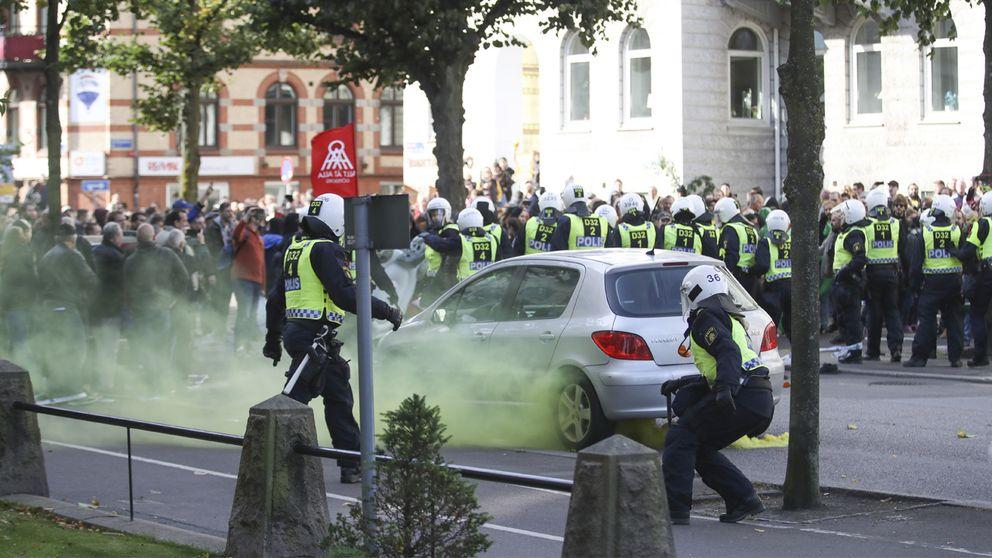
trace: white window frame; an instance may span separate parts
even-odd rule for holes
[[[859,108],[859,101],[857,57],[858,53],[875,52],[880,53],[880,62],[884,62],[884,52],[881,39],[876,43],[869,45],[861,45],[856,42],[857,34],[869,20],[862,20],[854,28],[850,37],[849,60],[850,89],[849,93],[850,113],[850,121],[855,124],[882,125],[885,108],[885,90],[883,81],[881,93],[882,109],[879,113],[860,113]],[[884,80],[884,68],[880,63],[880,81]]]
[[[197,195],[198,199],[202,197],[210,186],[213,186],[213,193],[207,204],[208,208],[212,207],[218,203],[225,201],[230,201],[230,184],[225,181],[204,181],[201,179],[197,185]],[[166,184],[165,201],[165,207],[171,207],[173,202],[174,195],[181,192],[181,188],[179,182],[169,182]]]
[[[728,35],[725,44],[727,49],[726,68],[726,90],[724,96],[727,109],[727,116],[730,123],[735,126],[769,126],[771,122],[769,116],[770,109],[769,96],[766,92],[770,90],[770,78],[768,66],[768,42],[763,32],[757,27],[747,24],[736,26]],[[759,72],[758,81],[760,89],[759,94],[759,108],[761,112],[760,118],[746,118],[734,117],[731,102],[731,63],[733,58],[756,58],[759,62]],[[737,31],[745,28],[755,33],[760,43],[761,48],[757,51],[751,51],[733,50],[729,48],[729,41]]]
[[[593,58],[590,51],[583,54],[569,54],[574,41],[580,41],[578,34],[573,32],[566,36],[563,42],[562,57],[563,71],[562,90],[563,96],[562,103],[563,111],[562,116],[564,129],[588,130],[592,119],[592,80]],[[571,66],[577,63],[587,63],[589,68],[589,117],[581,120],[571,120],[572,97],[571,84]]]
[[[652,45],[645,49],[632,49],[631,44],[636,33],[643,30],[647,34],[647,29],[629,27],[626,32],[621,47],[622,64],[621,95],[623,105],[622,114],[622,121],[625,127],[642,128],[651,128],[654,116],[653,105],[653,77],[654,73],[653,52]],[[635,117],[630,114],[632,106],[631,93],[631,60],[646,58],[652,63],[648,78],[649,88],[647,103],[649,115],[645,116]],[[648,39],[650,44],[650,33]]]
[[[961,109],[960,68],[960,59],[958,59],[958,65],[956,69],[958,81],[958,105],[956,110],[948,111],[935,111],[932,107],[932,97],[933,81],[931,52],[936,48],[953,48],[959,51],[957,41],[945,37],[937,39],[930,45],[921,50],[923,78],[923,111],[924,119],[928,121],[947,122],[959,122]]]

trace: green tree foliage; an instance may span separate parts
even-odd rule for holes
[[[464,122],[463,89],[466,74],[479,49],[517,44],[509,32],[514,18],[532,15],[539,16],[542,30],[549,33],[573,28],[585,44],[590,45],[604,34],[606,23],[621,21],[635,21],[636,0],[573,0],[566,2],[547,0],[342,0],[331,2],[314,2],[310,0],[274,0],[256,4],[255,21],[275,45],[300,55],[320,55],[334,62],[342,81],[371,80],[379,86],[417,82],[429,99],[437,143],[434,152],[439,167],[438,190],[455,207],[462,207],[465,196],[462,178],[463,155],[462,128]],[[308,29],[314,34],[300,41],[300,36],[290,30]]]
[[[200,161],[199,136],[199,101],[202,94],[217,87],[217,73],[234,69],[248,62],[262,50],[262,42],[246,19],[253,0],[132,0],[131,9],[160,33],[153,38],[140,35],[122,41],[110,36],[106,27],[92,27],[89,33],[71,33],[66,49],[67,58],[96,59],[99,65],[121,74],[137,72],[143,79],[140,85],[142,95],[135,102],[138,123],[160,131],[179,131],[182,160],[181,188],[183,197],[189,201],[196,201]]]
[[[940,23],[952,17],[951,6],[953,0],[870,0],[855,4],[862,15],[876,19],[883,34],[890,34],[897,30],[901,21],[908,20],[914,21],[917,27],[917,42],[921,47],[932,44],[936,38],[935,33]],[[985,0],[963,0],[969,5],[984,5],[985,35],[983,45],[984,63],[982,67],[983,79],[984,111],[983,115],[985,148],[981,179],[986,184],[992,183],[992,2]],[[956,29],[951,28],[950,38],[956,38]]]
[[[331,526],[326,545],[333,547],[356,548],[371,545],[381,557],[425,557],[444,556],[453,558],[470,557],[486,550],[492,542],[480,529],[490,516],[480,512],[473,485],[462,481],[458,473],[447,468],[440,451],[449,438],[440,419],[440,409],[436,406],[429,406],[423,396],[414,394],[402,402],[396,410],[385,413],[385,430],[380,441],[392,460],[377,465],[375,503],[380,516],[374,530],[366,528],[360,506],[353,506],[348,516],[340,515]]]

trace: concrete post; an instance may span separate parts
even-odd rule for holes
[[[675,557],[675,550],[660,459],[656,451],[620,435],[615,435],[580,452],[577,459],[562,552],[563,558],[573,558],[594,556],[608,558]]]
[[[314,556],[322,555],[320,544],[328,534],[328,514],[321,458],[296,454],[292,449],[294,444],[317,445],[315,422],[311,408],[281,394],[250,408],[231,515],[225,556],[237,558],[257,557]]]
[[[47,497],[49,493],[38,424],[36,414],[13,409],[13,402],[18,401],[35,403],[31,380],[27,371],[6,360],[0,360],[0,495],[17,494],[29,494]]]

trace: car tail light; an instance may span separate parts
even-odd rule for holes
[[[773,321],[765,327],[759,353],[774,349],[777,349],[778,345],[777,338],[777,329]]]
[[[618,331],[597,331],[592,334],[592,339],[600,350],[610,358],[622,360],[653,360],[652,354],[647,344],[641,336],[630,333]]]

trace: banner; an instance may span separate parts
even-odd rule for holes
[[[325,193],[335,193],[345,198],[358,196],[358,179],[356,167],[355,131],[353,123],[348,125],[328,130],[316,135],[311,142],[311,183],[315,197]]]
[[[105,123],[109,121],[109,73],[103,69],[95,70],[80,70],[70,75],[69,82],[70,98],[69,102],[70,116],[70,124],[82,124]]]

